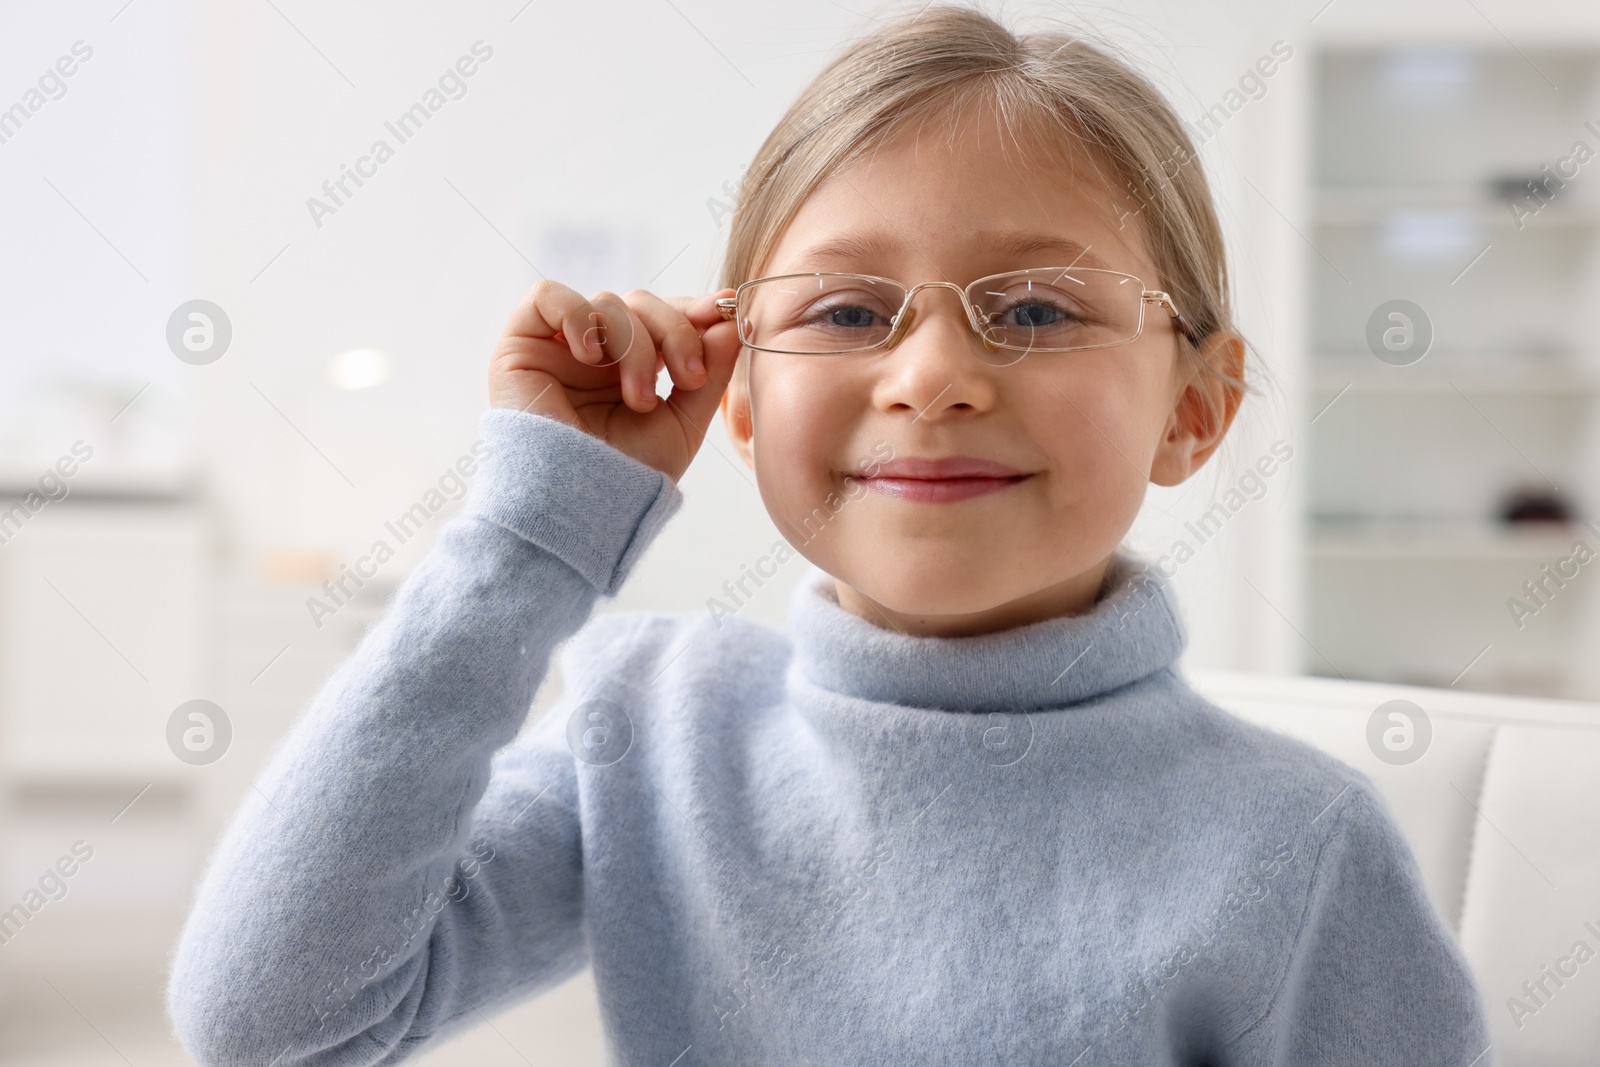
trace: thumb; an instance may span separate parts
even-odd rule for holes
[[[674,409],[693,425],[693,442],[696,449],[703,440],[732,376],[741,347],[734,321],[722,321],[708,328],[702,335],[702,352],[707,374],[705,383],[695,390],[687,390],[674,385],[669,398]]]

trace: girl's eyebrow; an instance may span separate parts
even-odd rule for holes
[[[978,235],[977,240],[993,246],[1006,255],[1020,257],[1040,252],[1060,253],[1064,257],[1060,265],[1086,268],[1110,269],[1109,264],[1091,251],[1089,245],[1060,235],[1027,231],[1009,230],[995,233]]]
[[[1003,256],[1018,258],[1040,252],[1057,252],[1063,257],[1059,265],[1113,270],[1084,243],[1060,235],[1020,230],[983,231],[972,236],[972,244],[984,246]],[[863,234],[843,234],[813,245],[793,260],[787,270],[793,272],[825,269],[829,261],[840,259],[861,260],[898,250],[905,243],[897,237],[874,231]]]
[[[840,235],[812,246],[791,262],[788,270],[797,272],[810,268],[820,269],[833,259],[866,259],[892,249],[897,242],[878,233],[860,234],[850,234]]]

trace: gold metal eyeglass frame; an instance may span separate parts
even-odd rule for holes
[[[1119,346],[1130,343],[1142,335],[1145,319],[1143,308],[1147,302],[1163,305],[1186,340],[1197,347],[1199,342],[1188,322],[1178,310],[1169,294],[1164,291],[1143,289],[1143,280],[1123,272],[1095,268],[1043,267],[1002,272],[977,279],[965,287],[946,281],[929,281],[910,286],[887,277],[845,272],[808,272],[773,276],[749,280],[738,286],[734,297],[718,298],[716,304],[724,320],[734,320],[743,346],[754,350],[801,355],[829,355],[868,351],[880,347],[892,349],[905,334],[916,314],[910,303],[923,288],[942,287],[955,291],[961,298],[970,327],[989,349],[1003,348],[1018,351],[1079,351]],[[1134,334],[1124,340],[1062,349],[996,343],[987,336],[971,294],[980,285],[1017,273],[1021,270],[1057,270],[1062,272],[1108,274],[1130,279],[1140,286],[1140,317]],[[837,277],[862,279],[873,283],[884,282],[906,289],[905,299],[892,319],[889,333],[880,341],[857,348],[836,350],[824,353],[770,348],[742,342],[746,325],[742,318],[742,299],[747,288],[759,283],[792,278],[810,278]]]

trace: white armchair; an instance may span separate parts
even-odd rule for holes
[[[1302,739],[1366,773],[1382,791],[1415,852],[1433,901],[1456,932],[1475,970],[1489,1013],[1495,1067],[1572,1067],[1600,1063],[1600,704],[1511,697],[1328,679],[1194,671],[1187,674],[1196,691],[1242,718]],[[1410,764],[1392,765],[1368,746],[1368,720],[1379,705],[1398,698],[1422,707],[1433,728],[1426,754]]]

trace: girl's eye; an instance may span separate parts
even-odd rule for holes
[[[1003,312],[1002,316],[1009,316],[1004,325],[1035,329],[1057,325],[1071,316],[1063,309],[1040,301],[1028,301],[1017,304]]]
[[[831,324],[843,327],[854,328],[863,328],[873,325],[874,314],[870,309],[858,306],[841,306],[827,310],[827,316]]]
[[[864,306],[853,304],[834,304],[813,309],[807,324],[834,328],[854,330],[869,329],[886,325],[887,320],[872,309]]]

